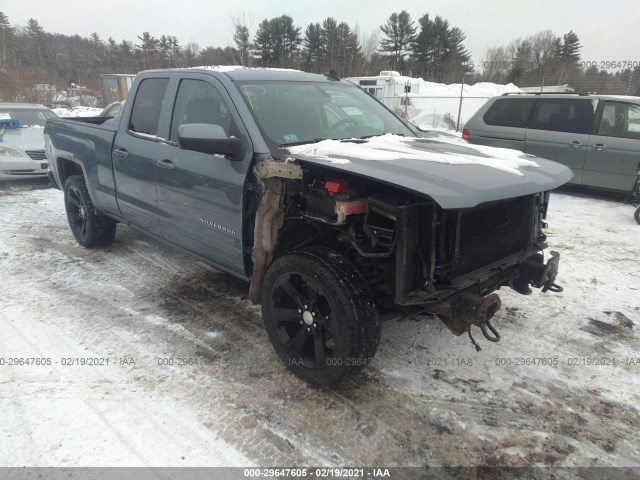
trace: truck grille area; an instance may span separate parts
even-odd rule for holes
[[[514,200],[492,205],[486,208],[476,209],[461,212],[457,220],[456,231],[456,245],[451,264],[451,277],[455,278],[492,263],[527,248],[531,240],[532,197],[523,197]]]
[[[26,152],[28,156],[32,159],[37,161],[46,160],[46,157],[45,150],[27,150]]]

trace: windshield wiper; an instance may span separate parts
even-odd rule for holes
[[[317,143],[321,141],[326,140],[325,138],[315,138],[315,139],[296,142],[281,144],[280,143],[279,148],[286,148],[290,146],[294,146],[301,145]]]

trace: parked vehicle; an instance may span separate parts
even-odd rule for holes
[[[629,201],[636,209],[634,215],[634,217],[637,223],[640,224],[640,162],[638,162],[636,172],[636,178],[630,193]]]
[[[101,74],[100,76],[102,81],[103,91],[103,95],[107,103],[113,103],[113,102],[126,100],[136,75],[134,74]]]
[[[560,256],[554,251],[545,264],[546,237],[542,231],[551,190],[569,180],[571,173],[562,165],[516,152],[469,145],[457,139],[426,138],[361,89],[333,75],[239,68],[222,70],[195,69],[150,71],[139,74],[121,116],[99,125],[61,118],[48,122],[45,132],[54,183],[62,190],[70,228],[79,243],[89,248],[113,241],[117,222],[124,222],[250,283],[249,299],[260,304],[267,333],[279,357],[294,374],[315,385],[332,385],[361,370],[375,354],[380,340],[380,319],[387,315],[437,314],[454,334],[471,333],[471,325],[479,326],[492,342],[500,339],[490,321],[501,305],[496,289],[508,286],[525,295],[534,287],[547,291],[561,291],[555,283]]]
[[[0,103],[0,180],[15,179],[22,179],[47,176],[49,172],[47,159],[45,155],[43,129],[47,120],[56,118],[55,114],[45,106],[37,104],[11,103]]]
[[[124,105],[125,101],[116,101],[118,102],[113,102],[108,105],[100,112],[99,117],[105,117],[112,118],[120,114]]]
[[[506,94],[489,100],[464,126],[463,135],[470,143],[500,147],[513,148],[559,162],[571,168],[573,174],[572,184],[628,192],[634,180],[636,164],[640,158],[640,97],[603,95],[567,94]]]

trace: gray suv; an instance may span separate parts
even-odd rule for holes
[[[572,184],[627,192],[632,188],[640,158],[640,97],[604,95],[569,94],[506,94],[490,99],[464,126],[463,138],[472,143],[497,147],[514,148],[530,154],[556,161],[569,167],[573,173]]]

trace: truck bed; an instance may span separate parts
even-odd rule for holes
[[[111,152],[116,133],[118,129],[119,118],[111,119],[104,117],[81,117],[72,119],[59,118],[48,121],[45,128],[45,137],[49,140],[46,146],[49,162],[52,167],[52,181],[61,190],[64,186],[59,173],[73,165],[81,170],[87,180],[87,186],[97,208],[115,215],[120,215],[115,196],[116,191],[113,176],[113,166]]]

